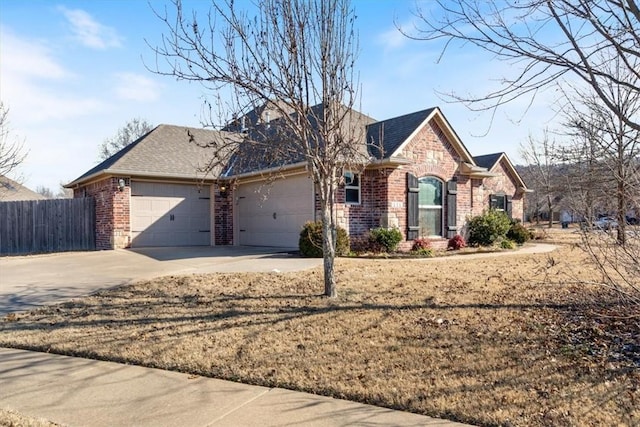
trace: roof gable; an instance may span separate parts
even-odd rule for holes
[[[367,141],[371,155],[379,159],[387,158],[394,154],[398,149],[412,134],[415,130],[419,128],[432,113],[434,108],[424,110],[373,123],[367,126]]]
[[[449,141],[464,161],[473,163],[473,158],[438,107],[432,108],[382,121],[369,125],[367,129],[367,141],[370,145],[370,151],[373,156],[379,159],[384,159],[397,156],[421,129],[433,121],[439,126]]]
[[[474,157],[474,160],[478,166],[486,168],[487,170],[492,171],[497,166],[502,163],[511,176],[517,188],[521,191],[526,191],[527,187],[526,184],[504,151],[497,153],[493,153]]]
[[[478,156],[474,156],[473,158],[476,165],[488,169],[486,170],[491,170],[498,162],[504,153],[500,152],[501,153],[495,153]]]

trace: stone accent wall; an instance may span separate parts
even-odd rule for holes
[[[125,187],[122,191],[119,189],[118,182],[121,177],[112,177],[91,183],[79,188],[74,189],[74,197],[94,197],[96,204],[96,228],[95,232],[96,244],[96,248],[100,250],[108,249],[125,248],[130,246],[131,242],[130,213],[130,180],[125,178]]]

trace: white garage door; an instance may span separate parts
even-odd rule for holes
[[[258,183],[241,184],[238,189],[238,214],[239,240],[241,245],[284,247],[297,248],[300,231],[305,222],[313,220],[313,182],[306,174],[277,180],[270,184]]]
[[[161,246],[183,246],[210,245],[210,186],[203,186],[141,182],[133,181],[131,185],[131,213],[132,247]]]

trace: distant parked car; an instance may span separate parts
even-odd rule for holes
[[[594,227],[595,227],[602,230],[607,230],[614,229],[618,228],[618,223],[615,218],[609,217],[601,217],[594,222]]]

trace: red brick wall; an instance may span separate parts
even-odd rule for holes
[[[96,244],[96,248],[100,250],[107,249],[125,248],[129,246],[131,242],[130,213],[130,181],[127,177],[125,180],[126,185],[123,191],[120,191],[118,184],[120,177],[111,177],[74,189],[74,197],[94,197],[96,204],[96,228],[95,232]]]
[[[214,219],[215,245],[233,245],[233,195],[230,188],[226,194],[227,195],[221,195],[216,185],[214,191]]]
[[[485,178],[483,184],[484,189],[479,190],[478,200],[479,204],[474,210],[474,215],[478,215],[484,210],[489,209],[489,198],[491,194],[504,194],[512,197],[512,217],[515,219],[523,219],[523,194],[519,193],[517,188],[508,171],[503,158],[490,172],[500,173],[502,176],[491,178]]]
[[[521,195],[516,195],[516,188],[505,167],[501,164],[492,171],[502,173],[501,177],[486,179],[472,179],[458,173],[461,158],[437,124],[433,122],[420,130],[398,155],[412,161],[412,165],[405,165],[399,168],[368,170],[361,177],[361,205],[344,205],[344,189],[340,188],[337,195],[337,212],[338,224],[347,229],[353,242],[359,242],[369,229],[381,226],[399,228],[406,240],[407,224],[407,207],[406,174],[411,173],[417,177],[433,176],[443,181],[443,238],[431,240],[434,248],[446,248],[447,210],[446,183],[455,177],[457,181],[456,214],[456,229],[459,234],[466,235],[466,221],[468,217],[478,215],[489,206],[489,195],[500,191],[512,196],[513,218],[522,218],[523,206]],[[405,240],[399,248],[403,250],[409,250],[413,242]]]

